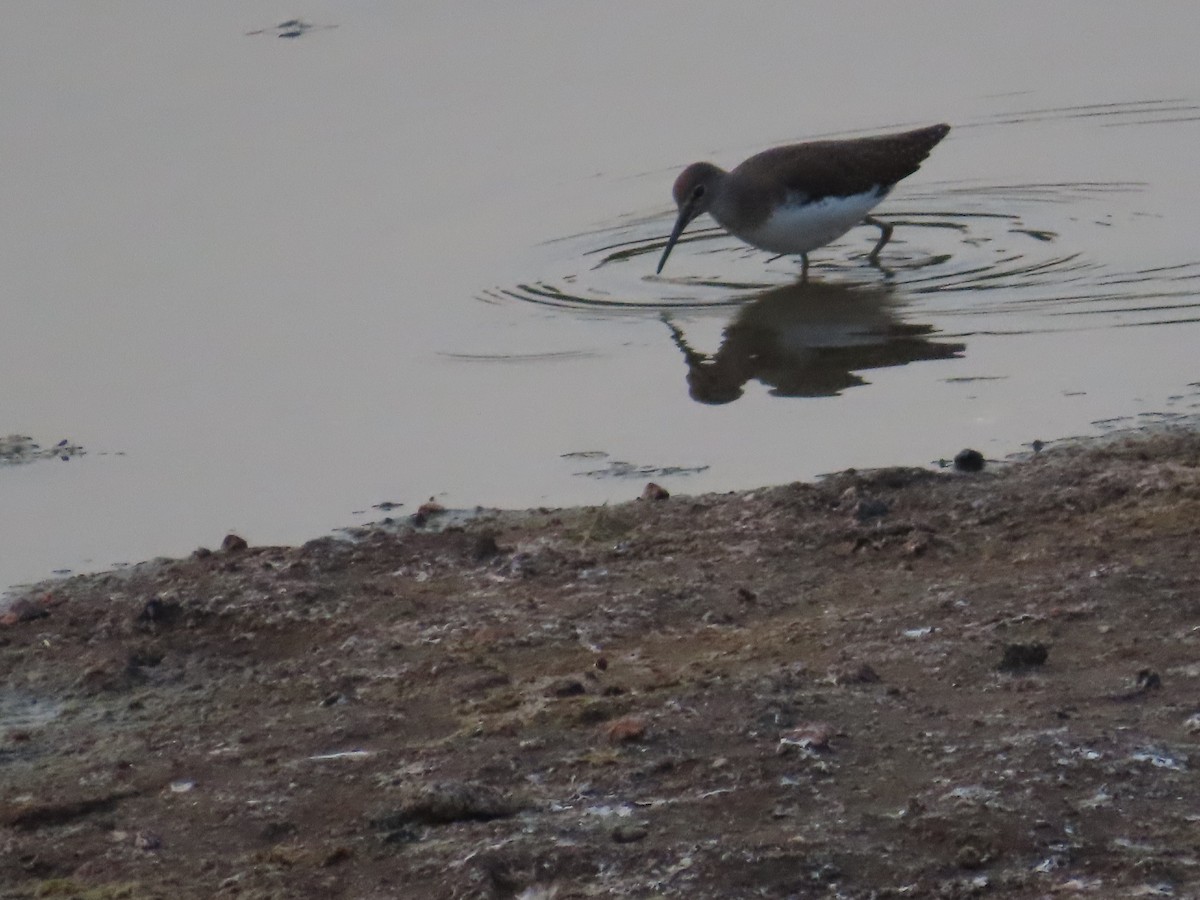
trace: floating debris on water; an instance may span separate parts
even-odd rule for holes
[[[50,447],[44,447],[36,442],[31,437],[17,434],[11,434],[5,437],[0,437],[0,464],[17,464],[31,462],[35,460],[57,458],[66,461],[75,456],[82,456],[85,452],[84,448],[67,439],[62,440]]]

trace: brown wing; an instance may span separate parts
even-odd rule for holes
[[[734,169],[731,174],[740,179],[759,181],[765,178],[772,186],[785,185],[788,191],[802,193],[810,200],[818,200],[828,196],[847,196],[877,189],[884,193],[902,179],[915,172],[933,148],[950,130],[950,125],[940,124],[907,132],[845,140],[818,141],[775,148],[753,156]]]

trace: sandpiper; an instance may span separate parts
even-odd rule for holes
[[[778,147],[756,154],[728,172],[711,163],[697,162],[685,168],[672,188],[679,212],[656,271],[660,274],[671,251],[687,224],[706,211],[726,230],[751,245],[779,255],[801,255],[803,278],[807,273],[809,251],[828,244],[862,221],[880,228],[882,234],[868,258],[875,263],[894,227],[867,215],[900,180],[915,172],[930,152],[949,132],[950,125],[940,124],[906,132],[843,140],[824,140]]]

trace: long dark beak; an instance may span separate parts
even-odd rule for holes
[[[661,258],[656,270],[656,274],[660,274],[664,267],[669,255],[688,223],[694,218],[693,206],[690,202],[681,207],[676,221],[665,247]]]

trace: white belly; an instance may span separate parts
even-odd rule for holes
[[[778,209],[758,227],[734,232],[741,239],[761,249],[780,254],[793,254],[806,253],[833,241],[861,222],[866,215],[884,198],[873,190],[866,193],[844,197],[829,197],[808,205],[790,204]]]

